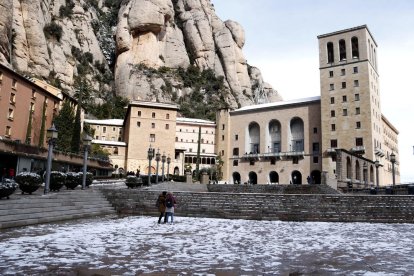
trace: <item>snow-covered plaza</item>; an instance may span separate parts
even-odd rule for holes
[[[75,275],[80,271],[93,271],[98,269],[113,275],[162,275],[168,273],[172,275],[288,275],[292,273],[319,275],[414,275],[414,224],[329,223],[309,222],[257,221],[175,217],[175,225],[158,225],[155,217],[138,217],[110,217],[73,221],[55,224],[47,224],[0,231],[0,275]]]

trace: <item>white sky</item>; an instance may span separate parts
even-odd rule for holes
[[[381,102],[382,112],[399,131],[399,142],[401,182],[414,182],[414,157],[413,152],[414,138],[414,123],[410,120],[414,119],[413,92],[413,87],[410,82],[414,77],[411,67],[414,63],[414,1],[410,0],[350,0],[346,1],[320,0],[292,0],[288,1],[276,0],[212,0],[218,15],[223,21],[228,19],[236,21],[243,26],[246,36],[246,42],[243,52],[249,64],[257,67],[261,70],[264,80],[272,85],[285,100],[320,95],[318,60],[318,48],[317,35],[366,24],[374,37],[378,45],[377,57],[379,66]]]

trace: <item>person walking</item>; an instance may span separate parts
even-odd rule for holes
[[[170,224],[173,224],[174,222],[174,208],[176,204],[176,200],[172,192],[169,192],[166,197],[166,209],[164,223],[168,223],[168,217],[171,217],[171,221]]]
[[[158,220],[158,224],[162,223],[161,222],[161,219],[165,216],[166,206],[166,197],[167,193],[168,192],[164,191],[158,196],[156,207],[157,206],[160,213],[159,219]]]

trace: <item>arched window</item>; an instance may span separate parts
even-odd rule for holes
[[[341,39],[340,41],[339,39],[339,49],[340,57],[340,61],[345,60],[346,60],[347,56],[346,58],[346,44],[345,40]]]
[[[269,179],[271,184],[277,183],[278,185],[279,181],[279,176],[277,172],[275,171],[271,171],[269,174]]]
[[[249,124],[249,140],[250,146],[249,153],[260,153],[260,127],[257,123],[253,122]]]
[[[296,171],[293,171],[291,175],[292,179],[292,184],[302,184],[302,174],[298,171],[294,170]]]
[[[327,51],[328,63],[333,63],[334,61],[334,49],[333,44],[332,42],[328,42],[327,45]]]
[[[300,151],[304,151],[304,124],[301,118],[295,118],[293,119],[292,119],[290,124],[291,138],[291,151],[296,151],[294,152]]]
[[[236,184],[240,184],[241,180],[241,177],[239,173],[237,172],[233,172],[232,177],[233,175],[233,183]]]
[[[255,172],[251,171],[250,173],[249,171],[249,183],[252,184],[257,184],[257,174]]]
[[[352,58],[357,59],[359,58],[359,51],[358,38],[356,37],[352,37],[351,41],[352,49]]]
[[[272,120],[269,124],[270,147],[270,152],[277,153],[281,152],[281,129],[280,122],[276,120]]]

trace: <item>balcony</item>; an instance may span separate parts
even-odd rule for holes
[[[336,155],[336,148],[328,148],[326,151],[327,154],[330,155]]]
[[[357,146],[353,148],[352,147],[351,152],[352,152],[356,154],[365,154],[365,146]]]

